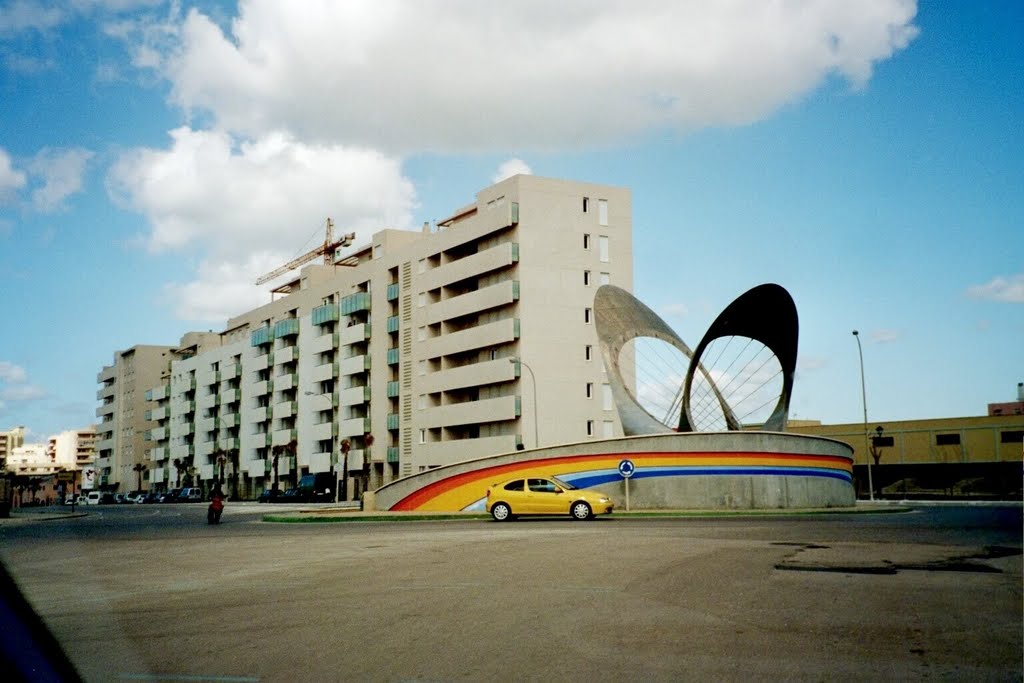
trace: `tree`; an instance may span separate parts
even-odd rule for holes
[[[273,474],[272,485],[272,489],[276,494],[279,490],[279,483],[278,472],[279,458],[284,452],[285,446],[280,444],[272,447],[272,470]]]
[[[136,491],[142,491],[142,475],[147,469],[146,465],[142,463],[137,463],[131,468],[137,475],[137,486]]]
[[[372,433],[367,433],[364,439],[365,445],[362,456],[362,492],[369,490],[370,467],[371,455],[371,449],[375,439]]]
[[[179,458],[173,459],[173,464],[175,468],[176,474],[176,479],[175,488],[181,488],[181,477],[183,465],[183,460]]]
[[[347,500],[348,492],[348,454],[351,449],[351,441],[345,437],[340,443],[340,449],[342,453],[342,475],[341,500]]]
[[[239,500],[239,480],[240,476],[239,469],[239,459],[240,453],[238,448],[231,448],[226,451],[227,458],[230,460],[232,467],[232,473],[233,487],[232,500]]]

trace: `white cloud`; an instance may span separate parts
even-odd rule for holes
[[[1007,277],[996,277],[986,284],[969,287],[967,291],[968,295],[973,298],[1012,303],[1024,303],[1024,274],[1019,274]]]
[[[21,367],[7,361],[0,361],[0,381],[11,383],[24,383],[27,379],[27,372]]]
[[[1,389],[0,390],[0,399],[13,402],[24,402],[38,400],[48,396],[46,390],[38,386],[30,384],[19,384]]]
[[[14,169],[12,165],[10,155],[2,148],[0,148],[0,203],[3,203],[16,196],[17,191],[24,187],[27,181],[25,173]]]
[[[900,331],[892,329],[880,329],[878,330],[871,331],[870,335],[872,342],[879,344],[890,343],[896,341],[902,337],[902,333]]]
[[[92,152],[81,148],[57,149],[45,148],[39,151],[28,165],[29,172],[43,183],[32,191],[31,196],[33,207],[42,212],[51,212],[61,209],[66,198],[82,190],[83,178],[89,160],[94,156]]]
[[[532,169],[522,160],[518,158],[511,158],[500,165],[496,173],[492,178],[492,182],[496,183],[516,175],[521,174],[528,175],[532,174]]]
[[[281,132],[240,143],[227,133],[180,128],[171,132],[172,143],[168,150],[136,149],[120,157],[108,176],[108,191],[122,204],[146,216],[151,227],[146,243],[155,251],[188,247],[205,255],[193,282],[170,285],[167,293],[181,298],[177,313],[186,319],[209,320],[235,315],[262,301],[266,291],[252,284],[258,275],[293,258],[302,247],[312,248],[311,235],[319,239],[325,219],[332,216],[338,232],[357,232],[357,243],[383,227],[407,228],[416,199],[413,186],[403,175],[398,161],[371,150],[329,145],[304,144]]]
[[[4,7],[0,8],[0,35],[18,33],[31,30],[44,31],[52,28],[63,22],[66,17],[66,13],[63,9],[55,8],[49,3],[41,3],[28,0],[15,0]]]
[[[468,0],[412,4],[395,0],[283,3],[273,0],[242,0],[227,35],[215,21],[193,8],[182,21],[170,47],[157,43],[143,46],[160,54],[148,60],[172,82],[172,99],[188,111],[209,112],[220,127],[257,136],[269,130],[290,130],[302,139],[329,140],[401,151],[448,151],[590,147],[626,139],[653,129],[691,130],[712,125],[741,125],[764,118],[787,103],[797,100],[835,73],[857,88],[868,82],[875,64],[890,57],[916,37],[913,0],[864,0],[854,3],[814,0],[798,3],[706,3],[605,1],[484,3]]]

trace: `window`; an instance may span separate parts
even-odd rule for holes
[[[591,271],[587,270],[583,270],[583,282],[584,286],[590,286],[591,282]]]
[[[606,236],[599,236],[599,260],[602,262],[610,262],[609,249],[609,238]]]
[[[420,326],[417,331],[417,341],[424,341],[426,337],[426,329],[424,326]]]
[[[583,248],[586,250],[590,250],[591,248],[590,240],[591,236],[585,233],[583,236]]]
[[[602,436],[605,438],[612,438],[614,435],[614,422],[606,419],[603,423],[603,431]]]
[[[417,272],[420,273],[424,273],[426,269],[426,259],[420,259],[418,262],[417,268]]]
[[[589,209],[589,198],[587,197],[583,197],[582,200],[582,212],[587,213]]]
[[[953,433],[955,434],[936,434],[936,445],[940,446],[961,445],[960,434]]]
[[[606,285],[610,284],[610,273],[606,272],[601,272],[599,275],[599,285]]]
[[[592,309],[588,307],[584,309],[584,322],[589,325],[592,321]]]
[[[419,293],[418,298],[418,307],[424,307],[426,302],[426,294],[424,293]]]
[[[492,361],[497,359],[497,350],[492,348],[489,352],[489,356]]]
[[[419,432],[419,443],[422,444],[426,443],[426,429],[420,429]]]
[[[418,363],[418,373],[421,377],[426,374],[426,361],[421,359]]]
[[[599,199],[598,202],[599,217],[598,220],[599,225],[606,226],[608,225],[608,204],[607,200]]]
[[[594,436],[594,432],[595,426],[594,420],[587,420],[586,425],[586,436],[590,437]]]
[[[550,493],[556,493],[560,491],[554,483],[545,479],[534,479],[532,478],[528,480],[528,487],[531,492]]]
[[[1024,431],[1004,431],[1000,433],[1000,439],[1001,443],[1020,443],[1024,442]]]
[[[421,393],[418,397],[418,409],[422,410],[426,408],[426,395]]]
[[[594,384],[589,381],[586,385],[586,399],[592,399],[593,397]]]
[[[592,355],[593,357],[592,349],[592,345],[585,345],[585,361],[592,361]]]
[[[504,490],[513,491],[524,491],[524,480],[515,480],[517,481],[510,482],[504,486]]]
[[[606,411],[614,410],[614,404],[612,392],[610,384],[604,383],[602,386],[602,408]]]

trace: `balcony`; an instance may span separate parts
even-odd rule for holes
[[[148,454],[149,458],[152,462],[159,462],[167,459],[168,455],[168,449],[164,447],[155,447],[150,449]]]
[[[341,299],[341,315],[349,315],[363,311],[369,311],[371,307],[371,298],[369,292],[358,292]]]
[[[339,334],[339,346],[345,346],[366,341],[371,339],[370,326],[364,323],[361,323],[345,327]]]
[[[433,324],[475,313],[483,312],[513,303],[519,299],[519,282],[515,280],[507,280],[493,285],[430,305],[426,312],[426,324]]]
[[[417,445],[416,450],[416,457],[438,465],[452,464],[470,459],[487,456],[497,453],[506,453],[515,451],[518,437],[514,435],[502,435],[504,436],[484,437],[477,439],[464,439],[429,443]]]
[[[389,381],[387,384],[387,398],[393,398],[398,397],[400,393],[400,381]]]
[[[101,371],[97,376],[97,381],[100,383],[110,382],[116,379],[117,372],[115,366],[104,366]]]
[[[386,297],[387,301],[393,301],[398,299],[400,290],[400,284],[396,282],[388,285],[386,291]]]
[[[240,449],[240,439],[237,437],[229,437],[221,437],[218,442],[218,446],[223,449]]]
[[[275,446],[285,445],[292,441],[297,439],[297,430],[293,429],[282,429],[273,431],[271,444]]]
[[[360,405],[370,401],[371,390],[369,386],[357,386],[341,390],[338,394],[338,406],[345,406]]]
[[[386,428],[389,430],[395,430],[399,429],[400,425],[400,417],[398,413],[387,414],[386,423]]]
[[[221,392],[218,398],[217,404],[230,404],[239,402],[241,399],[241,393],[240,389],[228,389]]]
[[[241,376],[242,367],[240,363],[227,363],[220,374],[220,381],[227,381]]]
[[[116,384],[111,384],[102,386],[97,392],[96,396],[97,400],[102,400],[109,397],[110,399],[116,395]]]
[[[420,275],[416,285],[420,291],[428,291],[467,279],[477,277],[512,265],[518,261],[518,244],[506,242],[485,250],[439,267]]]
[[[389,366],[398,364],[400,360],[400,349],[397,347],[387,349],[387,363]]]
[[[298,318],[288,318],[286,319],[280,320],[274,325],[273,332],[274,338],[278,339],[298,335],[300,326]]]
[[[166,406],[153,409],[146,412],[145,417],[146,420],[155,421],[165,420],[168,416],[168,410]]]
[[[332,350],[336,348],[338,344],[339,336],[337,332],[314,336],[311,341],[308,341],[306,347],[307,353],[317,354]]]
[[[155,401],[157,402],[162,401],[168,398],[170,394],[170,386],[169,385],[164,385],[146,391],[145,396],[145,401]]]
[[[520,416],[520,401],[518,396],[501,397],[440,406],[427,410],[425,418],[428,424],[441,427],[493,422],[505,420],[512,420]]]
[[[144,437],[148,437],[146,440],[157,442],[166,440],[169,435],[169,431],[167,427],[156,427],[144,433]]]
[[[311,440],[318,441],[333,440],[333,421],[330,420],[314,425],[309,429],[309,433]]]
[[[271,391],[271,383],[267,380],[256,382],[253,386],[253,396],[261,396],[266,394]]]
[[[275,419],[281,419],[295,416],[297,412],[297,401],[284,401],[275,405],[273,409],[273,415]]]
[[[299,355],[298,347],[293,345],[278,349],[275,353],[274,360],[276,365],[281,365],[290,363],[298,359]]]
[[[338,437],[344,437],[359,436],[370,432],[370,418],[355,418],[339,421],[338,426]]]
[[[387,318],[386,329],[388,333],[393,333],[398,332],[400,327],[399,320],[399,316],[391,316]]]
[[[508,318],[429,339],[420,342],[420,356],[424,358],[435,358],[439,356],[454,354],[476,349],[485,348],[513,341],[519,337],[519,322],[517,318]]]
[[[334,379],[334,364],[331,362],[327,362],[313,367],[308,373],[308,377],[311,382],[317,383]]]
[[[420,391],[424,393],[433,393],[477,386],[481,386],[514,380],[517,376],[517,366],[509,362],[509,358],[499,358],[495,360],[455,367],[432,373],[421,378]]]
[[[273,386],[275,391],[287,391],[295,387],[295,380],[296,376],[294,373],[280,374],[275,378]]]
[[[395,446],[387,447],[386,461],[390,464],[398,464],[400,456],[400,448]]]
[[[249,420],[256,423],[265,422],[269,419],[270,409],[266,406],[261,406],[252,410],[248,415]]]
[[[322,325],[326,323],[339,320],[339,307],[337,303],[329,303],[313,308],[311,317],[313,325]]]
[[[254,357],[248,362],[247,366],[248,370],[256,372],[265,369],[269,366],[271,356],[268,352],[267,354],[261,354]]]
[[[343,376],[363,373],[371,370],[371,360],[369,355],[360,355],[349,358],[343,360],[338,363],[338,375]]]
[[[258,328],[252,331],[250,336],[251,346],[255,347],[271,343],[272,337],[272,329],[268,326],[263,326],[265,327]]]
[[[220,416],[220,427],[225,428],[231,428],[239,425],[239,415],[236,413],[230,413]]]
[[[110,403],[106,403],[96,408],[95,413],[96,417],[101,417],[105,415],[109,415],[115,413],[115,404],[112,400]]]

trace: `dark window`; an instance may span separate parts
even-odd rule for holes
[[[890,447],[894,447],[894,437],[890,436],[876,436],[871,438],[872,446],[876,448]]]
[[[583,197],[582,200],[582,209],[584,213],[588,212],[589,204],[589,198],[587,197]]]
[[[1000,435],[1001,443],[1024,443],[1024,431],[1003,431]]]
[[[512,482],[511,482],[504,486],[504,490],[513,491],[524,491],[524,484],[523,480],[517,480]]]
[[[529,479],[529,490],[533,492],[545,492],[554,493],[558,491],[558,489],[553,482],[542,479]]]
[[[960,445],[961,441],[960,438],[960,434],[936,434],[936,445],[941,446]]]

